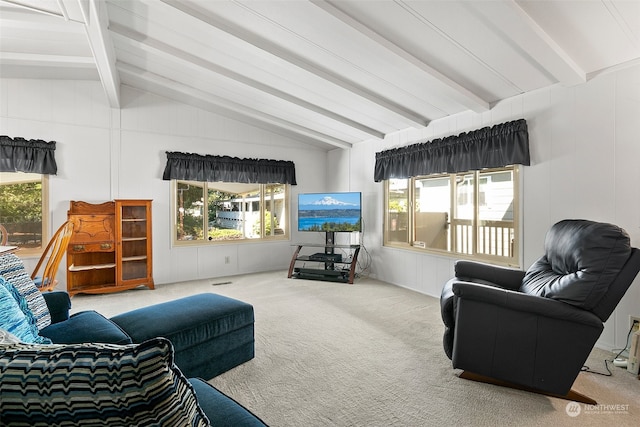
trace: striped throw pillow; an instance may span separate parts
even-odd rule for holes
[[[173,348],[169,340],[162,338],[155,338],[139,344],[123,345],[107,344],[41,345],[24,343],[0,345],[0,399],[2,407],[0,414],[0,425],[29,426],[209,426],[209,421],[197,402],[193,388],[173,362]]]
[[[0,257],[0,275],[13,284],[15,287],[26,300],[29,308],[35,317],[38,330],[41,330],[51,324],[51,317],[45,300],[25,269],[22,260],[14,254],[7,254]]]

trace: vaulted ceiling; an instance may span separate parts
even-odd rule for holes
[[[119,94],[122,86],[133,87],[258,126],[326,150],[342,147],[404,129],[428,125],[433,120],[465,111],[485,112],[502,99],[559,83],[569,86],[585,82],[599,74],[640,63],[640,0],[503,0],[497,1],[375,0],[287,0],[191,0],[0,0],[0,76],[9,78],[82,79],[101,81],[107,103],[114,108],[126,108]]]

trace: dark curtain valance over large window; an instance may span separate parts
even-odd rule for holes
[[[23,138],[13,138],[6,136],[0,136],[0,172],[23,172],[55,175],[57,172],[57,165],[55,159],[55,153],[56,141],[48,142],[40,140],[26,140]]]
[[[275,183],[296,185],[295,166],[293,162],[267,159],[243,159],[235,157],[192,154],[191,153],[167,152],[167,162],[163,176],[164,181],[173,179],[206,182],[260,183],[264,184]]]
[[[441,173],[455,173],[499,167],[516,164],[530,165],[529,144],[527,125],[525,119],[520,119],[466,133],[435,140],[413,144],[408,146],[384,151],[376,153],[374,176],[376,182],[395,178],[399,179]]]

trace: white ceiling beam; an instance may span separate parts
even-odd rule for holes
[[[59,13],[54,10],[45,9],[40,7],[37,7],[32,4],[23,3],[19,1],[9,0],[2,0],[2,2],[7,4],[28,10],[35,12],[44,14],[60,18],[66,18],[61,10]]]
[[[70,56],[42,54],[5,52],[0,52],[0,63],[10,65],[45,66],[82,68],[95,69],[95,63],[93,58],[81,56]]]
[[[429,123],[428,119],[407,109],[356,84],[346,81],[338,75],[315,65],[287,50],[267,40],[258,37],[221,17],[204,13],[189,6],[183,2],[175,0],[160,0],[166,4],[190,16],[216,28],[299,68],[328,81],[335,85],[383,108],[415,126],[425,126]]]
[[[477,112],[484,112],[490,109],[489,103],[471,91],[449,78],[399,46],[384,37],[372,29],[328,2],[323,0],[309,0],[315,5],[331,15],[345,24],[351,27],[402,59],[423,71],[441,85],[443,92],[470,110]]]
[[[517,45],[521,50],[538,63],[541,69],[548,73],[559,82],[569,86],[586,82],[586,72],[579,67],[573,60],[539,25],[539,24],[518,5],[515,0],[506,0],[498,2],[468,2],[464,4],[483,16]]]
[[[89,20],[85,25],[85,29],[101,82],[111,107],[114,108],[120,108],[120,82],[115,63],[116,59],[114,48],[108,32],[108,16],[105,2],[97,0],[89,0],[87,4],[80,0],[79,3],[83,16],[88,16]],[[88,4],[89,11],[85,10]]]
[[[6,8],[0,15],[0,20],[2,23],[2,28],[16,28],[24,30],[33,30],[41,31],[44,29],[50,32],[83,32],[82,28],[85,24],[85,20],[65,20],[61,13],[49,12],[45,10],[36,9],[5,0],[0,0],[0,6],[4,3],[37,13],[38,14],[32,14],[25,20],[25,14],[21,12],[16,8]]]
[[[587,80],[591,80],[598,76],[615,72],[640,65],[640,58],[636,58],[622,63],[617,64],[613,66],[587,73]]]
[[[118,69],[121,74],[131,80],[135,80],[138,87],[143,84],[147,86],[148,91],[152,86],[156,88],[153,92],[162,96],[181,101],[182,97],[187,96],[200,102],[199,108],[206,104],[206,110],[258,127],[262,127],[276,133],[283,129],[289,132],[289,137],[304,137],[340,148],[352,148],[351,143],[333,137],[251,108],[208,93],[204,93],[200,89],[185,85],[125,63],[118,63]],[[166,94],[173,94],[178,96],[170,97]]]
[[[69,21],[70,19],[69,14],[63,0],[57,0],[57,3],[60,9],[61,13],[66,21]]]
[[[631,44],[637,48],[640,47],[640,34],[636,35],[638,27],[640,24],[640,16],[632,14],[630,16],[626,16],[623,14],[614,0],[601,0],[604,6],[616,22]]]
[[[112,24],[109,29],[114,33],[155,49],[161,53],[218,74],[238,82],[251,88],[255,89],[293,104],[297,106],[314,112],[365,134],[373,138],[383,139],[385,135],[384,133],[328,110],[275,88],[204,59],[180,49],[176,48],[165,43],[117,24]]]

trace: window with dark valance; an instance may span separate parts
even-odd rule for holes
[[[191,153],[167,152],[167,162],[163,176],[164,181],[173,179],[206,182],[258,183],[263,184],[275,183],[296,185],[295,166],[293,162],[267,159],[243,159],[235,157],[192,154]]]
[[[442,173],[454,173],[519,164],[524,165],[530,165],[529,144],[527,125],[525,119],[520,119],[466,133],[388,150],[376,153],[374,176],[376,182],[395,178],[400,179]]]
[[[40,140],[26,140],[23,138],[13,138],[6,136],[0,136],[0,172],[21,172],[56,175],[57,171],[57,165],[55,159],[55,153],[56,141],[48,142]]]

